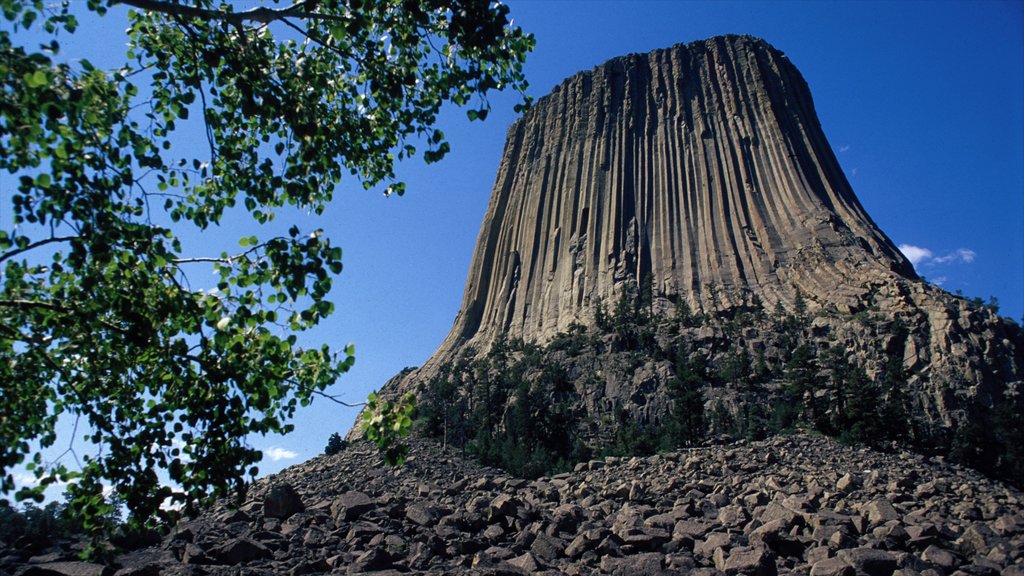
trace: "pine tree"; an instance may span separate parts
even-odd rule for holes
[[[324,452],[328,456],[337,454],[345,448],[345,442],[341,437],[339,433],[335,432],[330,436]]]

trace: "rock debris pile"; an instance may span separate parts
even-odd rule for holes
[[[796,435],[643,457],[599,459],[577,465],[574,472],[530,480],[509,477],[499,470],[479,466],[424,440],[416,440],[408,463],[397,469],[386,468],[370,445],[357,444],[333,457],[319,457],[256,483],[239,510],[222,506],[177,528],[158,546],[119,557],[117,576],[226,574],[413,573],[502,575],[529,574],[810,574],[815,576],[869,574],[985,575],[1024,576],[1024,494],[970,470],[906,452],[887,454],[847,447],[820,437]],[[77,574],[30,563],[0,568],[16,574]],[[59,559],[53,551],[42,560]]]

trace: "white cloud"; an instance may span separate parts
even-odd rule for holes
[[[976,252],[968,248],[960,248],[954,251],[941,256],[937,256],[929,249],[908,244],[900,244],[899,249],[915,266],[922,265],[934,266],[939,265],[944,265],[962,262],[968,264],[972,263],[977,256]]]
[[[278,447],[271,447],[264,451],[264,456],[273,461],[289,460],[298,457],[298,453],[293,451]]]
[[[910,260],[912,264],[916,266],[920,263],[925,262],[933,258],[933,253],[928,249],[908,244],[899,244],[899,250]]]
[[[961,248],[953,252],[947,254],[943,256],[934,258],[933,261],[936,264],[946,264],[958,262],[972,263],[976,257],[976,252],[970,249],[965,248]]]
[[[848,145],[844,145],[839,148],[839,152],[842,153],[847,151],[850,150],[850,146]]]

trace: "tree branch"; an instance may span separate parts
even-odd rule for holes
[[[341,400],[337,397],[317,390],[313,390],[313,393],[328,399],[336,403],[349,408],[357,408],[366,406],[366,402],[350,403]]]
[[[190,258],[179,258],[170,260],[170,262],[176,265],[180,264],[203,263],[233,264],[238,257],[219,258],[217,257],[192,257]]]
[[[66,313],[71,311],[67,307],[58,303],[42,301],[19,299],[11,300],[0,300],[0,308],[17,308],[24,309],[41,308]],[[110,321],[102,318],[95,319],[102,325],[110,329],[123,335],[131,335],[133,332]]]
[[[32,243],[22,248],[15,249],[0,256],[0,262],[2,262],[17,255],[47,244],[57,242],[67,242],[78,238],[78,236],[67,236],[63,237],[53,237]]]
[[[289,7],[276,9],[263,6],[240,12],[228,12],[180,4],[164,0],[115,0],[111,3],[123,4],[144,10],[158,12],[174,16],[207,20],[216,20],[238,25],[250,22],[270,23],[287,18],[292,18],[344,22],[348,22],[344,16],[312,12],[305,9],[304,2],[300,2]]]
[[[0,300],[0,307],[29,309],[27,308],[44,308],[54,310],[64,310],[62,306],[50,302],[19,299],[15,299],[13,300]]]

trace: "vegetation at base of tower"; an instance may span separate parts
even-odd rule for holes
[[[301,344],[297,333],[312,328],[336,309],[328,297],[343,254],[322,232],[288,225],[289,218],[322,214],[341,182],[402,194],[406,186],[395,177],[395,163],[418,153],[428,162],[438,161],[450,150],[444,134],[435,125],[442,104],[464,105],[471,120],[486,118],[492,90],[525,91],[523,64],[534,38],[511,25],[507,6],[478,0],[331,0],[235,4],[210,0],[93,0],[56,2],[0,0],[0,171],[6,173],[0,207],[5,216],[0,235],[0,373],[0,493],[15,492],[14,468],[23,464],[36,479],[17,490],[17,499],[41,500],[46,487],[69,481],[70,501],[89,533],[109,530],[102,493],[107,484],[124,497],[131,524],[142,526],[173,518],[179,508],[192,513],[207,498],[242,494],[262,455],[247,443],[249,435],[291,432],[290,419],[353,366],[353,349]],[[90,28],[111,44],[111,10],[126,10],[125,60],[98,64],[61,51],[69,36]],[[390,462],[402,460],[398,443],[407,413],[391,405],[372,418],[371,428]],[[252,232],[221,247],[212,229],[229,220],[247,225]],[[45,461],[44,450],[66,448],[78,458]],[[201,146],[181,144],[195,134]],[[73,428],[74,439],[57,435]]]
[[[401,441],[411,432],[412,420],[416,404],[416,396],[409,392],[396,402],[382,399],[374,392],[369,395],[365,408],[362,413],[361,430],[366,439],[376,444],[388,465],[397,466],[403,464],[410,448]]]
[[[1020,486],[1024,484],[1024,425],[1018,415],[1023,406],[1017,397],[1002,399],[986,427],[967,424],[952,433],[913,419],[909,399],[910,376],[902,364],[910,331],[900,317],[884,321],[867,310],[850,316],[849,321],[875,327],[883,337],[856,350],[826,334],[815,335],[806,298],[799,293],[791,313],[779,304],[769,314],[756,298],[715,315],[695,315],[684,299],[676,296],[674,312],[657,315],[640,290],[622,295],[611,310],[598,301],[592,329],[577,322],[542,346],[516,339],[499,340],[483,358],[470,349],[431,382],[420,382],[418,424],[422,431],[486,463],[529,477],[565,470],[580,461],[593,457],[639,455],[733,438],[761,439],[771,434],[805,430],[825,434],[846,443],[887,450],[906,445],[927,454],[944,455]],[[656,393],[666,400],[664,411],[645,414],[604,397],[607,378],[629,378],[639,366],[668,364],[670,374]],[[963,420],[969,423],[983,421],[980,414]],[[873,356],[871,376],[865,367]]]
[[[483,463],[498,466],[523,477],[535,477],[586,458],[585,448],[576,436],[574,427],[565,423],[575,422],[578,399],[565,374],[558,366],[543,363],[546,350],[519,340],[498,340],[484,357],[473,361],[462,359],[430,382],[422,385],[418,418],[420,428],[428,435],[440,439],[447,445],[473,455]]]

